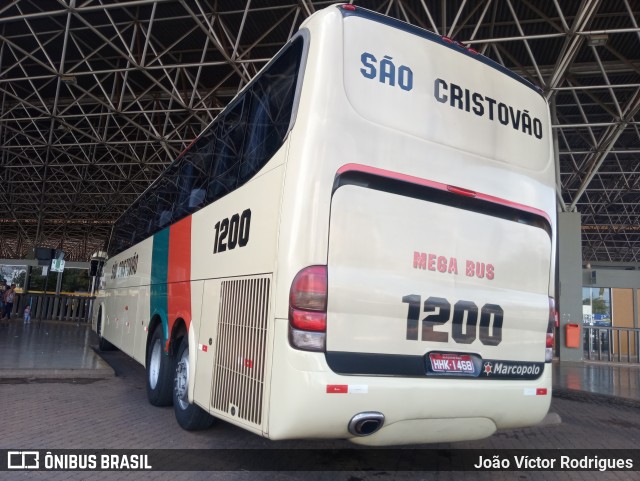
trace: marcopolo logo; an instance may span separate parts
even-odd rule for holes
[[[537,378],[541,375],[543,368],[543,363],[523,362],[489,361],[485,361],[483,364],[483,368],[481,375],[488,377],[493,377],[517,379],[533,379]]]

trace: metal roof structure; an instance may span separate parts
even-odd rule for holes
[[[0,6],[0,204],[0,258],[23,258],[34,245],[64,249],[69,260],[87,260],[92,252],[103,249],[113,222],[295,32],[306,16],[335,2],[303,0],[11,0]],[[640,0],[391,0],[350,2],[461,41],[541,86],[551,104],[559,153],[558,201],[561,210],[582,213],[583,261],[640,262]]]

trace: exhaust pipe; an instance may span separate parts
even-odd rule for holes
[[[348,430],[352,435],[361,437],[370,435],[378,431],[383,426],[385,418],[383,414],[379,412],[365,412],[354,415],[348,425]]]

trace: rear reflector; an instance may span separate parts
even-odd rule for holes
[[[552,348],[553,346],[554,335],[551,333],[547,333],[546,342],[546,347],[548,348]]]
[[[460,195],[468,197],[474,197],[478,194],[477,193],[471,190],[466,189],[459,187],[448,185],[447,188],[448,191],[458,195]]]
[[[339,393],[341,394],[348,393],[348,385],[327,385],[326,388],[326,393]]]

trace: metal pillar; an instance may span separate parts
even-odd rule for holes
[[[581,232],[581,215],[576,212],[559,212],[558,217],[558,246],[559,288],[559,303],[558,301],[560,324],[560,361],[579,361],[583,360],[582,329],[582,261]],[[566,348],[566,324],[578,324],[580,329],[580,348]]]

